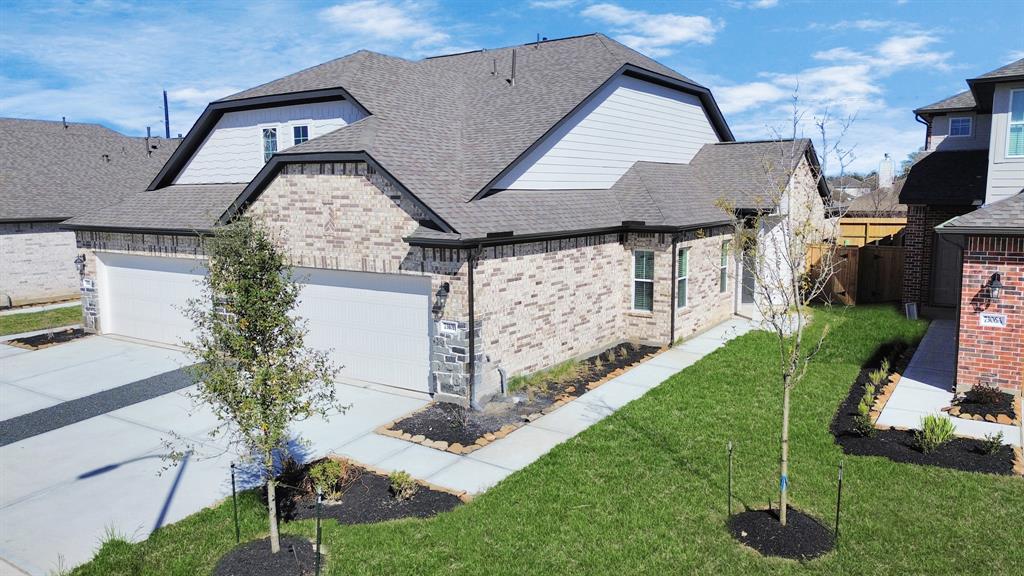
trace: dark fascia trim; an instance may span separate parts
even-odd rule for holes
[[[693,83],[680,80],[630,64],[625,64],[614,73],[528,147],[472,197],[470,201],[480,200],[494,192],[493,186],[536,149],[552,134],[567,122],[580,110],[593,100],[608,85],[621,76],[626,75],[696,95],[701,101],[721,141],[733,142],[735,139],[709,89]]]
[[[242,191],[236,199],[219,218],[217,224],[222,225],[227,223],[258,198],[266,187],[286,164],[335,162],[365,162],[397,185],[403,193],[413,200],[417,207],[427,213],[444,232],[456,232],[453,228],[433,210],[405,187],[402,183],[383,167],[367,151],[352,151],[350,152],[330,152],[294,154],[282,153],[274,154],[257,175]]]
[[[955,227],[945,227],[940,225],[934,228],[935,232],[939,234],[962,235],[999,237],[1002,236],[1020,236],[1024,235],[1024,228],[1020,227],[1012,228],[998,228],[973,226]]]
[[[718,228],[724,226],[731,226],[735,222],[723,220],[718,222],[703,223],[698,225],[676,226],[659,225],[643,226],[622,225],[609,227],[539,233],[497,237],[446,239],[407,237],[403,239],[412,246],[430,248],[467,248],[517,244],[607,234],[632,233],[676,233],[701,229]]]
[[[213,234],[213,229],[177,228],[157,228],[135,227],[124,227],[105,225],[65,224],[59,227],[66,230],[77,231],[108,232],[112,233],[135,234],[165,235],[188,236],[201,236]]]
[[[332,88],[263,96],[225,101],[216,101],[209,104],[177,148],[150,184],[147,190],[153,190],[170,185],[199,147],[224,113],[262,108],[318,102],[339,99],[349,100],[364,114],[369,115],[369,111],[342,87]]]
[[[970,112],[975,111],[979,108],[977,105],[970,107],[942,108],[941,109],[927,108],[919,108],[912,111],[915,115],[925,115],[932,116],[945,115],[949,113],[964,112]]]
[[[17,223],[43,223],[62,222],[72,217],[23,217],[21,218],[0,218],[0,224]]]

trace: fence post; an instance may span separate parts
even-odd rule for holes
[[[834,530],[836,542],[836,546],[838,549],[839,541],[839,527],[840,519],[841,501],[843,477],[843,462],[841,459],[838,466],[838,476],[837,497],[835,523],[835,528]]]
[[[733,471],[733,445],[732,441],[728,441],[728,496],[727,500],[728,502],[728,516],[732,517],[732,493]]]
[[[315,575],[320,576],[321,564],[321,540],[322,536],[321,527],[322,495],[320,488],[317,488],[316,517],[316,539],[315,562]]]
[[[234,523],[236,539],[236,544],[240,544],[240,529],[238,515],[235,473],[235,463],[230,463],[231,474],[232,496]]]

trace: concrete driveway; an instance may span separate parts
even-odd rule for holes
[[[207,434],[217,423],[208,411],[194,407],[186,394],[192,389],[181,379],[187,359],[180,350],[100,336],[94,336],[38,351],[22,351],[0,344],[0,471],[0,573],[44,574],[88,561],[109,529],[132,539],[144,538],[157,527],[181,519],[230,495],[229,463],[241,458],[220,442],[211,442]],[[307,460],[330,452],[427,403],[426,396],[376,388],[337,384],[339,399],[353,406],[346,414],[301,423],[294,432],[296,438],[309,443],[301,455]],[[166,441],[194,444],[195,450],[182,464],[168,468]]]

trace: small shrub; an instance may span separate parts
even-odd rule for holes
[[[326,459],[312,466],[309,470],[309,476],[312,486],[313,491],[319,490],[323,494],[324,498],[332,500],[337,499],[340,495],[346,479],[350,476],[349,465],[336,460]]]
[[[873,436],[875,433],[875,429],[871,420],[870,411],[874,404],[875,386],[868,384],[857,408],[858,412],[854,422],[854,426],[859,433],[865,436]]]
[[[964,401],[970,403],[984,405],[996,404],[1000,402],[1003,394],[998,388],[984,384],[978,383],[965,393],[964,397]]]
[[[935,451],[948,442],[953,439],[955,430],[953,423],[949,418],[936,415],[928,415],[922,419],[922,429],[914,433],[921,452],[930,453]]]
[[[418,490],[419,486],[415,479],[407,472],[403,470],[399,470],[392,472],[389,476],[391,493],[398,499],[403,500],[411,499]]]
[[[1004,438],[1002,430],[997,432],[984,435],[983,442],[983,449],[986,454],[991,455],[995,454],[1000,451],[1004,443]]]

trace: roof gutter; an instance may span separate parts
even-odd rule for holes
[[[924,147],[925,150],[928,150],[932,128],[931,121],[927,120],[920,116],[918,112],[915,110],[914,115],[916,121],[925,125],[926,127],[926,131]]]
[[[956,235],[1002,236],[1024,236],[1024,227],[999,228],[975,226],[953,227],[947,227],[943,224],[934,228],[935,232],[939,234]]]
[[[66,223],[59,226],[62,229],[74,231],[87,231],[132,234],[171,235],[193,235],[197,236],[210,235],[214,233],[214,229],[178,228],[156,228],[134,227],[121,227],[105,225],[95,225],[73,224]]]
[[[649,225],[641,221],[626,221],[617,226],[517,235],[506,233],[499,235],[471,238],[450,239],[406,237],[403,239],[412,246],[439,248],[472,248],[555,240],[605,234],[632,233],[675,233],[706,228],[714,228],[734,224],[730,219],[722,221],[683,226]]]

